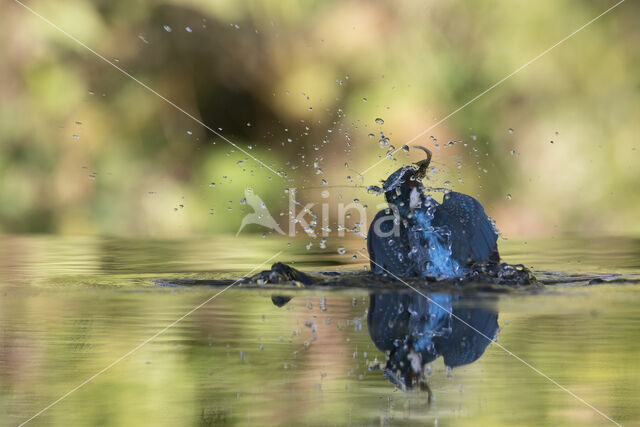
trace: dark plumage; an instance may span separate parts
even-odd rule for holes
[[[497,247],[497,233],[482,206],[477,200],[470,196],[455,192],[447,192],[441,204],[425,194],[425,189],[421,181],[424,177],[431,158],[431,152],[421,147],[429,157],[413,166],[404,166],[389,176],[384,182],[382,190],[390,207],[377,213],[370,227],[367,239],[372,271],[380,273],[387,271],[403,276],[456,277],[463,275],[467,267],[477,264],[500,262]]]
[[[432,223],[436,227],[446,227],[451,231],[452,257],[461,265],[478,264],[488,261],[499,262],[499,257],[497,249],[497,242],[498,234],[479,201],[470,196],[455,192],[449,192],[444,196],[443,203],[436,206]]]

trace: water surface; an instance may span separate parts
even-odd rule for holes
[[[271,303],[272,290],[231,288],[33,420],[32,425],[208,425],[231,423],[263,425],[276,423],[377,425],[422,422],[432,425],[602,425],[608,420],[494,344],[487,344],[475,361],[448,369],[441,355],[429,363],[427,381],[431,394],[417,390],[400,391],[376,366],[385,364],[385,353],[376,347],[366,321],[373,289],[299,289],[288,294],[294,298],[282,308]],[[240,277],[281,249],[279,260],[309,271],[363,269],[367,261],[354,254],[365,246],[360,239],[342,243],[348,251],[340,255],[335,247],[306,251],[304,243],[268,238],[221,238],[184,241],[146,241],[82,238],[4,237],[0,242],[0,425],[18,425],[219,291],[213,286],[159,286],[155,279],[223,279]],[[530,266],[543,281],[555,284],[496,292],[454,292],[455,309],[497,314],[497,342],[623,425],[640,424],[640,284],[640,241],[631,239],[603,239],[557,239],[499,242],[505,260]],[[442,291],[435,295],[441,302],[452,296]],[[609,283],[587,285],[595,278]],[[407,289],[398,282],[399,292]]]

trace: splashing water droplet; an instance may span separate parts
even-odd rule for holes
[[[379,186],[371,185],[368,188],[367,186],[367,191],[368,193],[378,195],[382,193],[382,189]]]
[[[509,128],[508,131],[511,135],[512,134],[514,133],[514,129],[513,128]]]
[[[364,97],[361,99],[363,100],[361,101],[366,103],[367,102],[367,98],[365,97]]]
[[[380,147],[383,148],[387,147],[389,145],[390,141],[390,139],[382,134],[379,140]]]
[[[381,118],[376,118],[375,121],[376,124],[382,125],[384,124],[384,120]]]
[[[342,246],[338,247],[338,253],[342,255],[344,255],[346,253],[346,249]]]
[[[512,196],[511,194],[507,194],[506,197],[508,200],[512,200]]]

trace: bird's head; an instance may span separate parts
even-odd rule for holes
[[[411,165],[402,167],[390,175],[383,183],[382,192],[384,192],[386,201],[395,206],[401,214],[407,214],[425,202],[424,187],[422,180],[425,176],[432,157],[431,151],[424,147],[420,146],[414,146],[413,148],[423,150],[427,155],[426,159],[422,160]]]

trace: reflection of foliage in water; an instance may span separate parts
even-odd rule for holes
[[[542,420],[551,424],[602,424],[591,411],[497,348],[490,346],[477,361],[446,372],[442,358],[434,360],[428,381],[438,404],[428,407],[422,393],[398,393],[379,371],[371,372],[366,368],[386,358],[372,343],[366,322],[369,290],[302,289],[286,308],[274,307],[266,289],[238,289],[229,291],[44,414],[39,422],[49,425],[196,425],[219,416],[229,423],[250,423],[333,424],[378,424],[382,421],[456,423],[533,425]],[[259,238],[180,241],[146,241],[76,238],[4,238],[0,243],[0,326],[0,425],[16,425],[213,294],[211,287],[157,287],[151,278],[228,278],[249,269],[278,250],[281,243]],[[624,283],[621,275],[619,285],[586,285],[598,270],[625,274],[640,273],[638,241],[625,239],[560,241],[556,239],[522,245],[511,240],[503,245],[503,255],[514,261],[530,260],[538,269],[578,269],[583,274],[554,273],[553,278],[582,279],[570,286],[515,290],[510,294],[500,294],[500,343],[626,426],[640,421],[640,374],[636,361],[640,350],[637,284]],[[296,250],[286,259],[298,267],[339,269],[340,256],[320,251],[311,253]],[[468,301],[460,307],[494,309],[491,301]],[[311,318],[318,339],[312,342],[312,328],[305,326]]]

